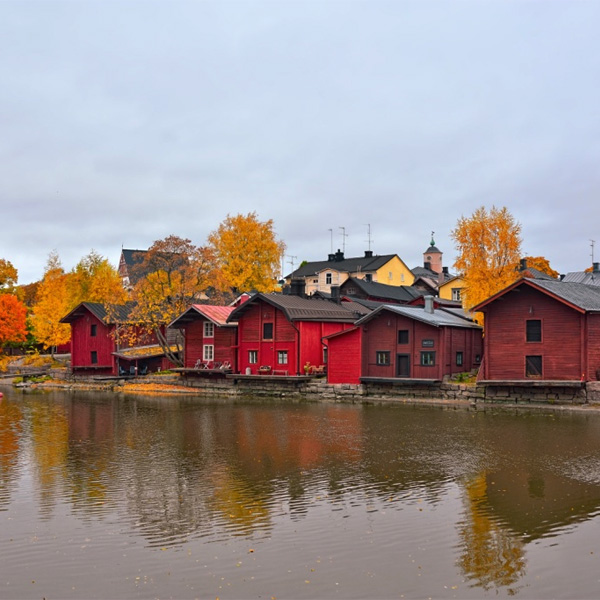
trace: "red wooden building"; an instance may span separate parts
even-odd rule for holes
[[[255,295],[232,312],[228,320],[238,322],[237,366],[240,373],[247,374],[302,375],[306,364],[318,367],[327,363],[325,337],[352,326],[358,315],[352,310],[334,302],[295,295],[271,294],[259,294]]]
[[[576,283],[523,278],[474,307],[474,311],[483,312],[485,316],[485,357],[480,374],[481,380],[596,380],[600,379],[600,287]]]
[[[433,308],[433,297],[428,297],[424,306],[382,305],[356,322],[356,328],[328,337],[329,354],[328,383],[356,383],[387,379],[442,380],[444,376],[469,371],[479,366],[482,354],[482,328],[455,309]]]
[[[235,350],[237,335],[237,322],[226,322],[235,307],[223,306],[194,304],[168,326],[178,328],[185,331],[184,354],[184,368],[219,368],[236,370],[236,355]]]
[[[144,374],[148,372],[169,369],[172,365],[166,358],[162,349],[156,342],[155,336],[150,335],[146,336],[147,344],[131,346],[128,342],[119,341],[119,336],[114,334],[118,323],[126,323],[131,306],[113,306],[110,317],[104,304],[83,302],[61,319],[61,323],[69,323],[71,327],[71,368],[74,374],[87,375],[102,375],[107,376]]]

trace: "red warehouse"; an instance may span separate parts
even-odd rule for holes
[[[376,380],[400,378],[422,380],[442,380],[444,376],[471,370],[479,365],[482,354],[482,328],[468,318],[462,310],[434,308],[433,298],[428,296],[424,306],[382,305],[356,322],[357,329],[328,337],[329,349],[328,382],[333,383],[356,383]]]
[[[235,370],[235,350],[237,335],[237,323],[226,321],[235,308],[229,306],[222,306],[194,304],[168,326],[184,330],[184,368],[221,368]]]
[[[474,307],[474,311],[483,312],[485,316],[485,356],[480,375],[480,380],[527,380],[531,379],[587,381],[600,379],[600,287],[577,283],[523,278]]]
[[[297,375],[304,374],[304,366],[308,364],[319,367],[326,363],[324,337],[350,327],[358,316],[354,311],[339,304],[325,300],[304,298],[297,295],[269,294],[259,294],[255,295],[231,313],[229,321],[238,322],[238,336],[237,363],[239,372],[250,374],[271,373],[275,375]]]

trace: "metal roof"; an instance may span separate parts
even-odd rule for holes
[[[130,303],[123,305],[110,305],[110,316],[105,304],[100,303],[82,302],[59,321],[62,323],[71,323],[85,315],[86,312],[90,312],[100,320],[105,323],[113,323],[117,322],[122,323],[126,322],[134,304]]]
[[[478,329],[483,329],[479,325],[472,321],[466,316],[460,316],[456,314],[456,310],[450,312],[443,309],[435,309],[429,313],[424,307],[401,305],[384,305],[357,321],[356,324],[359,325],[369,320],[382,311],[389,311],[418,321],[423,322],[435,327],[454,327]]]
[[[206,305],[201,304],[194,304],[168,325],[170,327],[179,327],[184,324],[191,322],[201,317],[205,318],[218,326],[234,326],[238,323],[227,321],[228,317],[236,308],[232,306]]]
[[[300,278],[314,275],[325,270],[332,270],[346,272],[363,272],[376,271],[398,255],[389,253],[388,255],[381,255],[346,258],[335,260],[329,260],[308,262],[285,277],[288,278]]]
[[[269,294],[259,293],[235,309],[228,318],[228,322],[239,319],[252,305],[261,300],[283,311],[287,318],[291,321],[324,321],[353,322],[358,316],[352,310],[345,308],[343,304],[339,304],[326,300],[274,293]]]
[[[375,296],[391,300],[396,300],[400,302],[408,302],[425,294],[424,292],[412,286],[396,286],[375,282],[370,282],[363,279],[351,277],[340,286],[342,293],[348,296],[352,296],[346,290],[353,285],[357,287],[369,296]]]
[[[563,283],[582,283],[587,285],[600,286],[600,273],[588,272],[583,271],[581,272],[571,272],[566,274],[562,280]]]

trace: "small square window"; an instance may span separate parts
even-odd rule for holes
[[[390,352],[388,351],[377,351],[376,354],[376,364],[379,365],[390,365]]]
[[[97,335],[97,324],[91,324],[90,332],[90,336],[92,337],[96,337]]]
[[[203,360],[206,361],[212,361],[214,358],[214,345],[210,345],[208,344],[203,346]]]
[[[332,284],[332,273],[326,273],[326,284],[328,285]]]
[[[427,351],[422,351],[421,354],[421,366],[434,366],[435,364],[435,352]]]
[[[459,366],[463,366],[463,352],[461,351],[457,352],[456,353],[456,365]]]
[[[408,344],[409,342],[409,331],[407,330],[399,330],[398,333],[398,344]]]
[[[461,288],[452,288],[452,300],[455,301],[461,301]]]
[[[90,355],[91,364],[97,364],[98,362],[98,360],[97,351],[91,351],[91,357]]]
[[[542,342],[542,335],[541,320],[530,320],[532,319],[526,321],[526,342]]]
[[[288,352],[286,351],[278,351],[278,364],[279,364],[283,365],[288,364]]]
[[[206,338],[210,338],[214,337],[214,325],[213,323],[209,321],[205,321],[204,324],[204,337]]]
[[[266,340],[272,340],[273,338],[273,323],[271,322],[266,322],[268,323],[263,323],[263,339]]]
[[[257,357],[258,353],[256,350],[250,350],[248,353],[248,363],[251,364],[255,364],[259,361]]]

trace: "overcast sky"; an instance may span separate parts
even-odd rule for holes
[[[345,248],[346,256],[360,256],[369,246],[377,254],[397,253],[411,268],[421,264],[432,232],[450,270],[457,254],[449,234],[461,215],[469,216],[478,206],[506,206],[523,228],[523,254],[545,256],[559,272],[582,270],[591,264],[591,240],[597,240],[594,259],[600,259],[600,1],[448,1],[213,1],[1,0],[0,5],[0,256],[14,263],[22,285],[42,278],[49,253],[56,249],[67,271],[93,249],[117,265],[121,247],[143,249],[172,233],[200,245],[228,214],[257,212],[261,220],[273,219],[276,233],[287,245],[285,272],[302,260],[323,260],[332,249]]]

